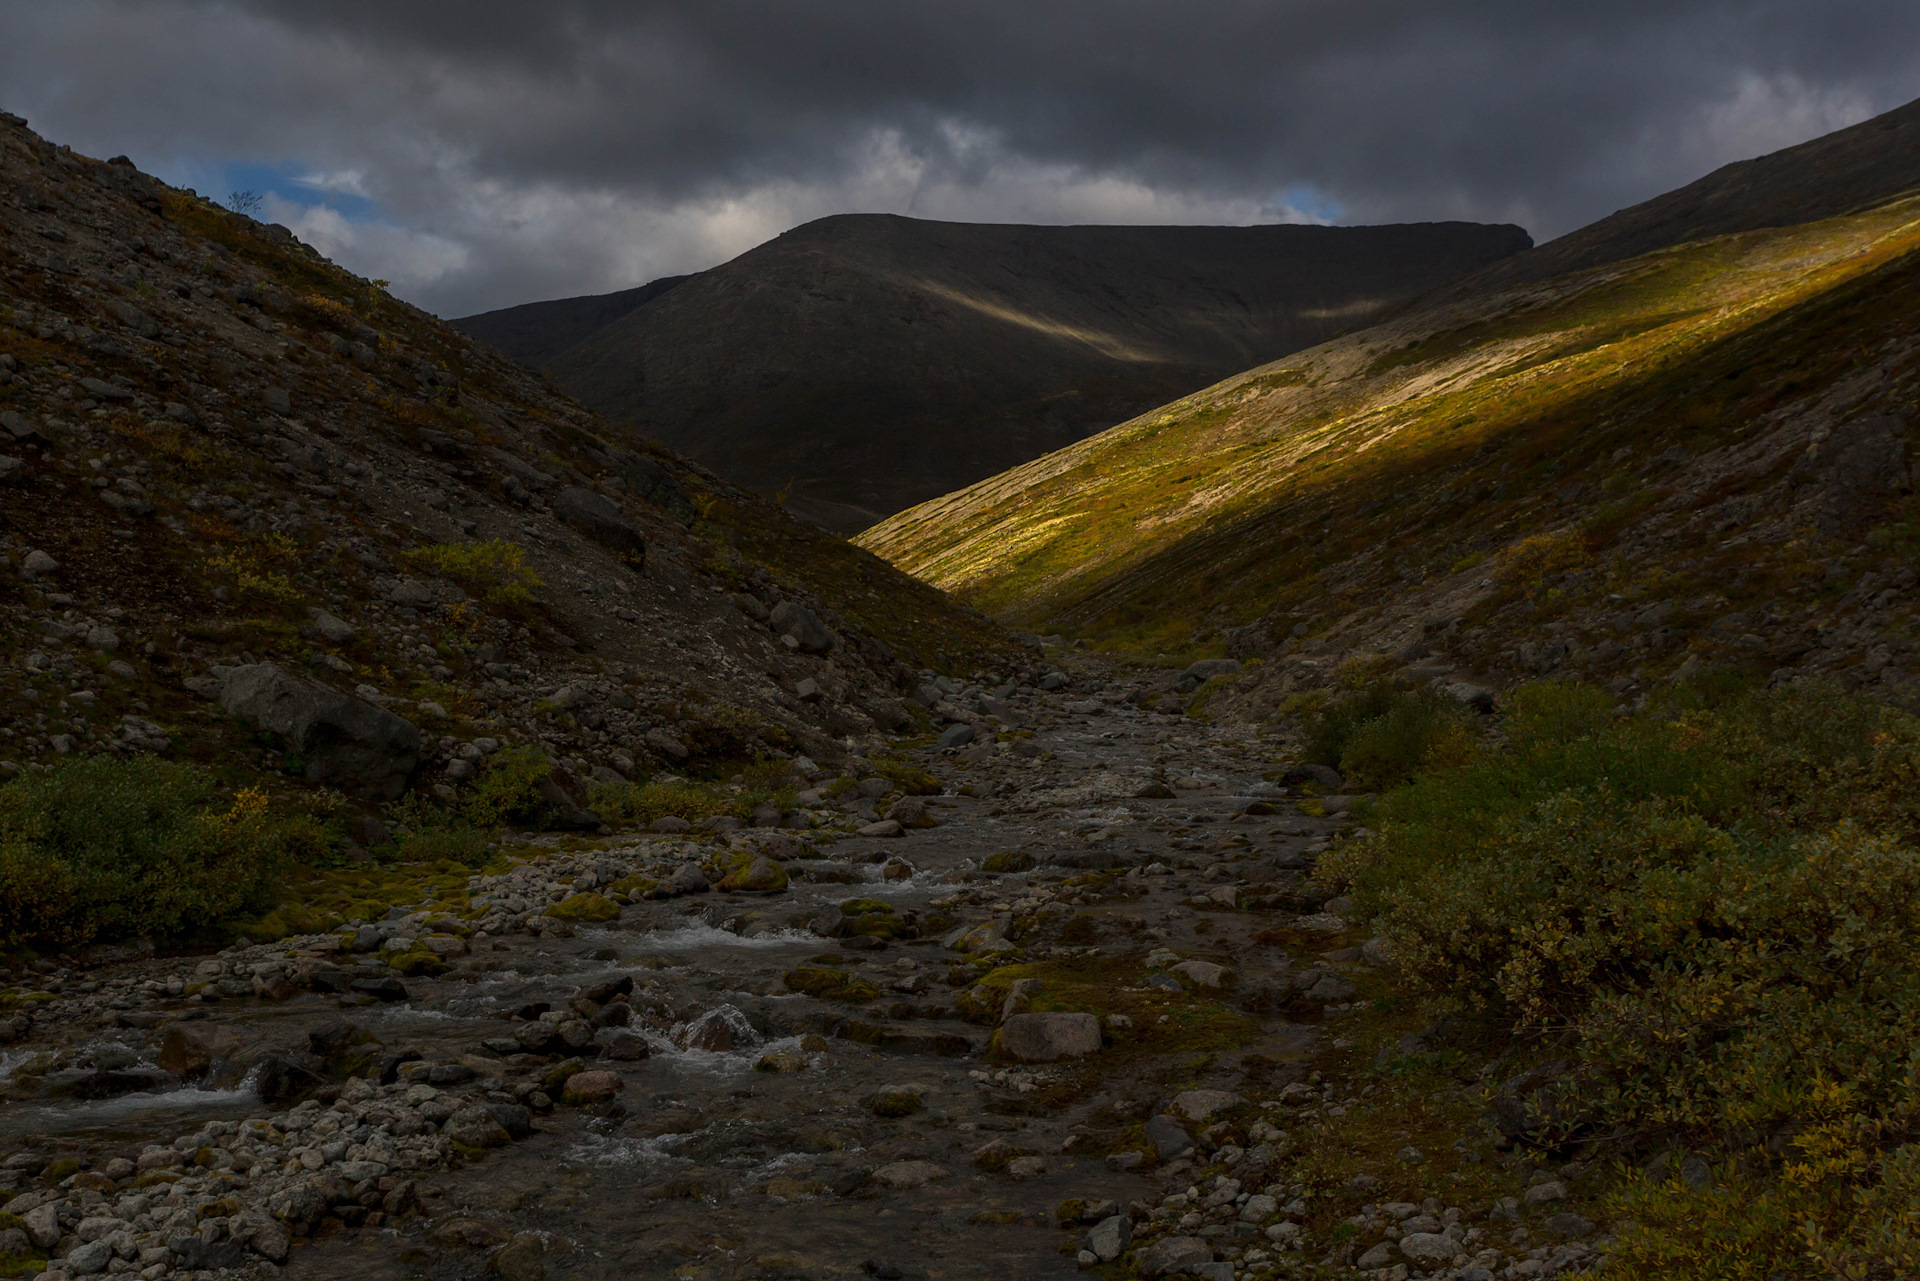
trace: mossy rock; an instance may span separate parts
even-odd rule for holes
[[[33,1277],[46,1270],[49,1260],[43,1255],[27,1252],[0,1255],[0,1277],[8,1278],[25,1277]]]
[[[770,859],[763,857],[755,857],[730,871],[719,883],[717,888],[723,891],[773,893],[785,891],[789,884],[789,876],[784,867]]]
[[[1023,851],[1006,851],[989,856],[982,864],[982,870],[991,873],[1016,873],[1028,871],[1036,866],[1036,861],[1032,855]]]
[[[877,999],[880,993],[872,984],[854,978],[846,971],[820,966],[804,966],[788,972],[783,980],[789,990],[828,1000],[851,1002],[860,1002]]]
[[[845,916],[853,916],[874,913],[893,913],[895,910],[892,904],[879,900],[863,898],[844,900],[838,906]]]
[[[623,895],[630,899],[639,899],[658,887],[659,881],[655,878],[635,873],[617,880],[607,887],[609,895]]]
[[[605,896],[590,891],[575,894],[548,908],[543,915],[565,921],[595,923],[617,919],[620,913],[620,906]]]
[[[914,937],[914,929],[904,918],[893,914],[866,913],[853,918],[845,924],[848,935],[862,935],[885,939],[901,939]]]
[[[71,1157],[62,1157],[49,1162],[42,1170],[39,1177],[43,1183],[53,1184],[79,1172],[81,1168],[80,1161]]]
[[[444,959],[429,951],[421,949],[387,956],[386,963],[398,973],[408,977],[421,976],[433,977],[446,972],[451,967]]]

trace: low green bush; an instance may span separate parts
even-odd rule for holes
[[[1348,843],[1320,864],[1321,885],[1351,891],[1389,939],[1405,977],[1448,1005],[1472,1009],[1517,1034],[1549,1037],[1573,1050],[1577,1099],[1542,1143],[1593,1137],[1718,1154],[1740,1172],[1712,1193],[1636,1181],[1617,1194],[1616,1209],[1637,1225],[1615,1258],[1617,1274],[1644,1277],[1771,1276],[1816,1260],[1836,1276],[1867,1276],[1877,1267],[1909,1267],[1920,1230],[1900,1192],[1919,1167],[1906,1143],[1920,1128],[1920,720],[1817,683],[1771,691],[1685,690],[1640,715],[1622,716],[1608,694],[1573,684],[1543,684],[1516,693],[1502,743],[1473,746],[1460,764],[1430,773],[1380,800],[1373,835]]]
[[[1463,758],[1476,733],[1473,714],[1453,699],[1425,690],[1400,690],[1384,679],[1344,694],[1323,705],[1309,721],[1307,759],[1339,769],[1351,787],[1364,790],[1384,789],[1408,782],[1425,769]]]
[[[61,762],[49,770],[26,772],[0,788],[0,938],[9,946],[64,949],[98,941],[138,937],[166,940],[201,930],[236,914],[266,906],[283,869],[323,861],[329,841],[320,823],[307,813],[275,811],[264,792],[249,789],[233,795],[198,767],[152,758],[88,757]]]

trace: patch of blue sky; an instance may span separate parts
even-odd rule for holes
[[[1339,222],[1345,213],[1344,205],[1330,194],[1311,184],[1292,184],[1275,193],[1274,203],[1282,214],[1297,219],[1318,223],[1331,224]]]

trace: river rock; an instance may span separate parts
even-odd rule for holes
[[[1244,1105],[1246,1100],[1240,1096],[1226,1091],[1211,1089],[1197,1089],[1183,1092],[1175,1096],[1167,1108],[1170,1113],[1195,1123],[1204,1122],[1220,1112]]]
[[[1111,1263],[1118,1259],[1131,1244],[1133,1233],[1131,1216],[1117,1214],[1102,1220],[1089,1231],[1085,1239],[1085,1248],[1093,1253],[1102,1263]]]
[[[993,1037],[993,1048],[997,1053],[1020,1062],[1053,1062],[1063,1058],[1079,1057],[1098,1052],[1101,1047],[1101,1030],[1097,1016],[1090,1013],[1045,1012],[1016,1014],[1003,1023]]]
[[[872,1181],[890,1189],[901,1190],[915,1189],[948,1178],[948,1170],[932,1162],[921,1160],[905,1160],[884,1165],[874,1170],[870,1177]]]
[[[1177,1236],[1165,1239],[1139,1252],[1136,1257],[1139,1275],[1144,1278],[1155,1278],[1189,1272],[1212,1261],[1213,1253],[1207,1242],[1196,1237]]]
[[[160,1051],[155,1061],[159,1067],[184,1079],[205,1075],[217,1062],[231,1058],[243,1045],[240,1036],[228,1027],[202,1020],[172,1023],[164,1034]]]
[[[1162,1113],[1150,1119],[1143,1128],[1143,1136],[1155,1146],[1157,1157],[1162,1162],[1169,1161],[1193,1149],[1194,1143],[1190,1133],[1172,1117]]]
[[[409,722],[365,700],[286,673],[273,663],[256,663],[230,669],[219,687],[221,706],[258,730],[278,735],[290,754],[301,757],[307,782],[346,788],[386,800],[398,799],[419,762],[421,732]]]
[[[564,1101],[575,1104],[587,1104],[607,1101],[626,1086],[624,1080],[618,1073],[605,1070],[591,1070],[575,1074],[566,1080],[563,1091]]]
[[[778,863],[765,857],[755,857],[730,873],[720,881],[718,888],[724,891],[775,893],[787,890],[789,883],[788,872]]]

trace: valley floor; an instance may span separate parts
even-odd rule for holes
[[[1579,1166],[1545,1172],[1501,1159],[1482,1123],[1483,1083],[1456,1062],[1418,1052],[1421,1024],[1362,935],[1302,883],[1315,858],[1350,825],[1339,798],[1302,799],[1271,781],[1283,746],[1264,731],[1144,711],[1124,701],[1132,682],[1087,665],[1067,689],[1028,703],[1031,736],[916,757],[947,784],[926,826],[892,838],[755,829],[712,836],[535,837],[511,849],[520,872],[466,886],[468,937],[403,900],[345,956],[332,936],[56,975],[25,1039],[9,1049],[0,1135],[16,1266],[52,1255],[43,1279],[135,1270],[144,1278],[270,1274],[296,1278],[943,1278],[1160,1275],[1232,1279],[1350,1274],[1478,1278],[1544,1275],[1595,1263],[1598,1229],[1576,1212],[1590,1190]],[[769,854],[788,876],[780,893],[673,892],[666,875],[718,850]],[[192,1047],[258,1066],[242,1081],[184,1083],[153,1065],[192,1069]],[[442,940],[448,969],[401,975],[374,958],[421,954],[402,932]],[[275,1112],[256,1092],[294,1091],[304,1079],[322,1100]],[[846,831],[873,817],[848,793]]]

